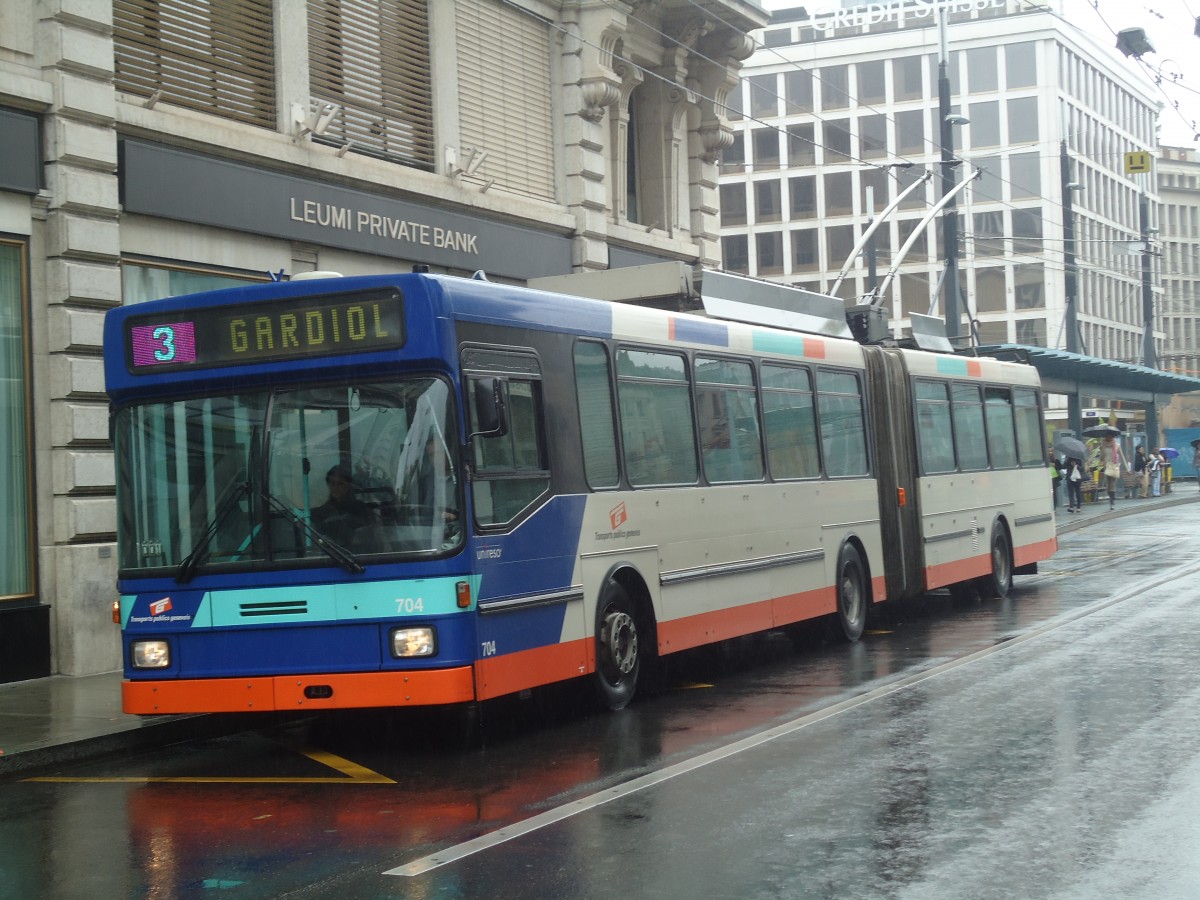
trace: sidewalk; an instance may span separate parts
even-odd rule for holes
[[[227,732],[256,721],[248,717],[199,715],[139,717],[122,713],[120,696],[121,672],[82,677],[59,676],[0,685],[0,778],[31,770],[114,752],[181,741],[218,731]],[[1200,489],[1191,481],[1176,484],[1174,493],[1142,500],[1117,500],[1115,510],[1110,510],[1107,501],[1087,503],[1080,513],[1068,513],[1061,504],[1057,512],[1057,532],[1061,535],[1100,521],[1106,521],[1163,507],[1200,501]]]

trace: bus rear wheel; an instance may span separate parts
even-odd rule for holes
[[[836,587],[837,593],[837,620],[844,638],[851,642],[859,640],[865,628],[869,601],[865,568],[858,552],[851,544],[845,544],[842,549],[839,556]]]
[[[1012,586],[1012,545],[1007,530],[1003,524],[998,522],[993,526],[990,557],[991,561],[991,573],[978,579],[977,584],[981,596],[988,599],[1003,599],[1007,596]]]
[[[596,668],[594,682],[599,700],[607,709],[615,711],[625,708],[632,699],[636,690],[641,664],[642,649],[640,645],[638,626],[634,608],[624,588],[611,581],[603,590],[597,609],[596,636]]]

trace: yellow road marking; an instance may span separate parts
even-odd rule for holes
[[[114,777],[41,776],[22,779],[29,782],[52,783],[112,783],[135,784],[162,783],[195,784],[396,784],[394,780],[329,752],[313,748],[297,748],[293,749],[318,763],[341,773],[341,777],[234,777],[200,776],[150,777],[138,776]]]

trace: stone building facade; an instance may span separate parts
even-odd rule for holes
[[[509,281],[667,261],[713,266],[719,259],[717,159],[733,138],[724,103],[752,46],[746,35],[767,21],[757,4],[740,0],[247,0],[231,4],[191,0],[0,0],[0,452],[0,682],[56,673],[81,675],[119,667],[119,642],[109,614],[116,581],[114,474],[101,363],[103,313],[120,304],[311,270],[358,274],[408,270],[414,266]]]

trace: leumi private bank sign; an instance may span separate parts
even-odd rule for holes
[[[892,23],[925,25],[932,24],[939,9],[947,16],[977,12],[988,12],[993,14],[1006,11],[1011,0],[891,0],[891,2],[877,2],[846,8],[838,8],[823,3],[807,7],[810,14],[795,21],[803,27],[824,31]]]

